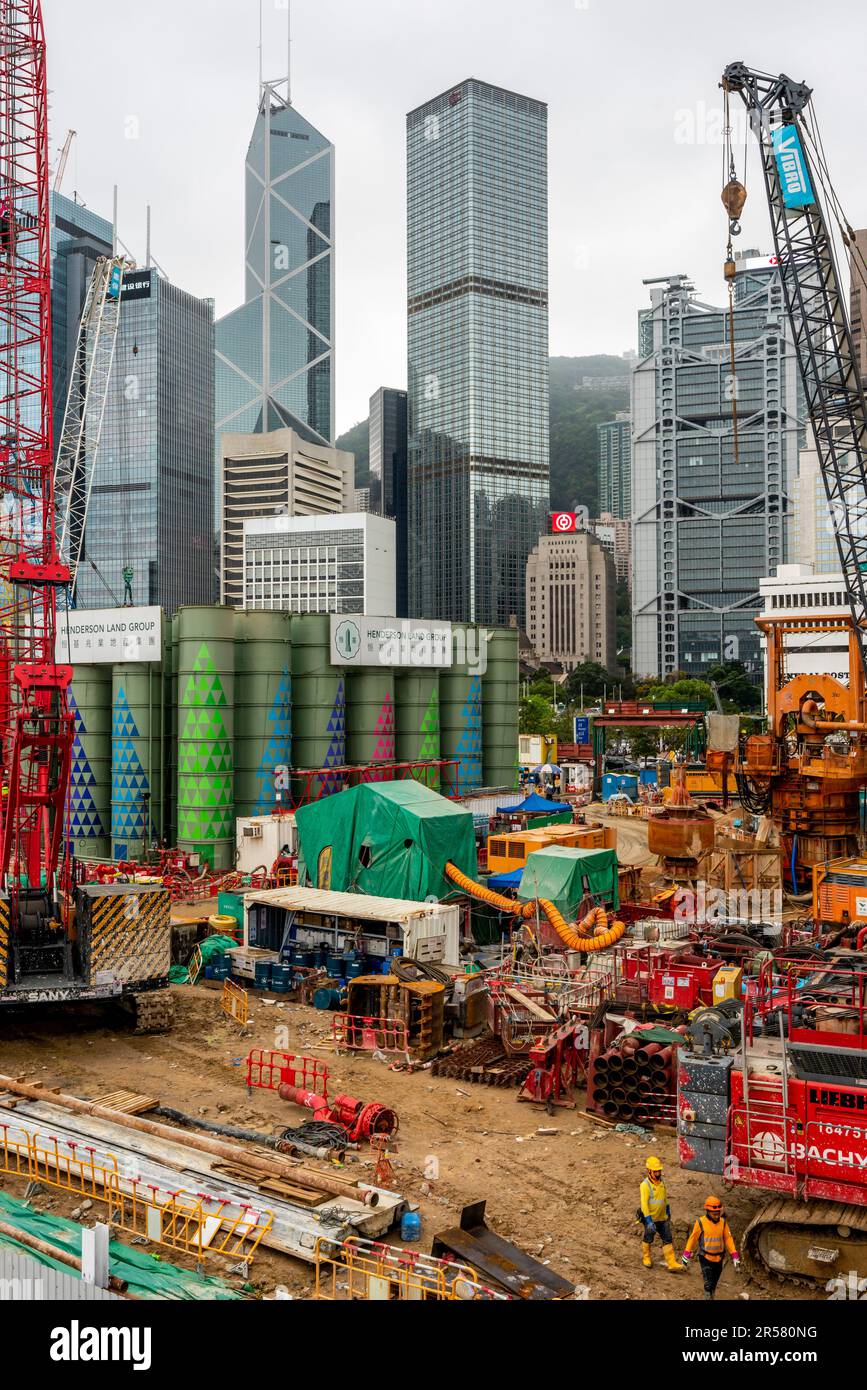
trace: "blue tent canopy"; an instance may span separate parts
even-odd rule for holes
[[[568,804],[554,802],[533,793],[522,802],[516,805],[497,807],[497,813],[502,815],[554,813],[571,809]]]
[[[519,888],[524,871],[522,867],[510,872],[492,875],[486,879],[486,886],[495,891],[500,891]]]

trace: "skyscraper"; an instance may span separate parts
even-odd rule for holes
[[[620,520],[629,519],[631,510],[631,418],[628,412],[618,412],[613,420],[597,425],[598,460],[599,513],[608,513]]]
[[[257,116],[246,159],[245,246],[246,302],[218,322],[216,328],[216,460],[221,433],[248,434],[290,428],[313,444],[332,445],[334,438],[334,275],[333,246],[334,148],[290,103],[287,83],[262,83]]]
[[[747,251],[737,257],[734,318],[735,368],[732,372],[729,311],[699,302],[687,277],[679,274],[651,282],[651,308],[641,315],[639,360],[632,382],[633,668],[637,675],[667,676],[679,670],[698,677],[722,660],[739,659],[760,680],[759,634],[754,619],[761,606],[759,582],[788,559],[791,500],[803,435],[798,374],[779,275],[768,258]]]
[[[407,117],[408,166],[409,606],[412,615],[506,625],[513,613],[524,623],[526,559],[545,526],[549,500],[547,108],[544,103],[471,78],[413,111]]]
[[[210,603],[213,593],[213,498],[214,340],[213,301],[188,294],[149,269],[129,273],[124,279],[119,330],[85,532],[84,554],[76,577],[79,608],[107,607],[124,593],[123,569],[133,569],[132,592],[136,604],[158,604],[171,611],[183,604]]]
[[[59,441],[69,387],[69,373],[75,357],[79,325],[91,276],[98,258],[112,256],[113,236],[112,224],[83,205],[56,192],[51,193],[52,276],[51,295],[52,337],[52,380],[55,447]]]
[[[369,462],[371,482],[371,507],[386,517],[394,518],[396,526],[396,616],[409,616],[408,599],[407,550],[408,536],[407,485],[408,449],[407,392],[381,387],[370,399],[369,426]]]

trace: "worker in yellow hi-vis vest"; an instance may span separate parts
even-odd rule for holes
[[[643,1225],[642,1262],[647,1269],[652,1267],[651,1248],[654,1236],[658,1235],[663,1247],[663,1256],[669,1272],[682,1272],[682,1267],[678,1262],[674,1251],[671,1227],[671,1212],[663,1176],[662,1162],[656,1157],[649,1157],[646,1164],[646,1175],[640,1186],[640,1206],[636,1216]]]

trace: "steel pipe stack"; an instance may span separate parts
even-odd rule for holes
[[[676,1066],[673,1046],[650,1042],[642,1043],[639,1034],[633,1033],[595,1059],[590,1070],[587,1094],[587,1108],[611,1120],[640,1124],[671,1123],[671,1112],[676,1090]]]

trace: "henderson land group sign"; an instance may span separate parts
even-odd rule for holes
[[[453,664],[451,623],[441,622],[434,623],[405,619],[387,619],[362,616],[331,615],[331,662],[336,666],[434,667],[450,668]]]
[[[58,664],[77,665],[159,662],[162,658],[162,612],[158,606],[101,610],[80,610],[58,611],[55,656]]]

